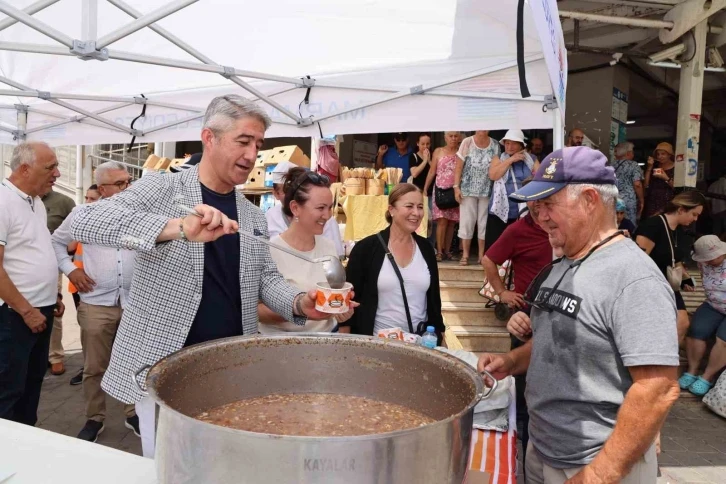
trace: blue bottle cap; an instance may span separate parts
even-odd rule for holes
[[[435,328],[432,326],[427,326],[427,332],[435,333]]]

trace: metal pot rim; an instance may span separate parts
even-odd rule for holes
[[[155,370],[160,371],[158,367],[171,359],[178,358],[181,353],[188,353],[191,348],[198,351],[208,347],[218,346],[220,342],[229,344],[240,341],[261,339],[269,340],[310,339],[359,339],[375,345],[390,345],[412,351],[424,353],[432,350],[423,347],[398,341],[369,336],[347,334],[315,333],[288,333],[276,335],[258,335],[240,336],[220,339],[194,345],[179,350],[156,362],[149,370],[147,374],[147,386],[148,396],[158,405],[168,411],[174,413],[177,418],[186,419],[197,424],[214,427],[215,431],[223,431],[236,434],[243,435],[247,438],[272,439],[282,439],[294,441],[313,442],[317,441],[338,442],[379,440],[383,438],[393,438],[441,425],[448,425],[452,422],[459,419],[477,405],[482,398],[482,391],[484,386],[481,376],[467,364],[456,357],[440,351],[435,351],[428,356],[442,359],[458,367],[471,377],[475,388],[475,395],[465,408],[445,419],[420,427],[397,431],[357,436],[332,436],[328,437],[283,435],[261,433],[229,428],[200,420],[182,413],[170,406],[158,396],[153,386],[148,385],[149,378]]]

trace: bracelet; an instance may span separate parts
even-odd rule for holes
[[[188,239],[185,234],[183,225],[185,217],[180,218],[179,229],[179,239],[183,241],[188,241]]]

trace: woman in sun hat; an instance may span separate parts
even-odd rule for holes
[[[488,207],[489,213],[485,235],[485,248],[491,247],[501,235],[507,226],[513,223],[519,218],[520,208],[518,203],[510,200],[509,196],[522,186],[523,181],[531,176],[537,169],[539,165],[526,150],[525,137],[522,131],[518,129],[510,129],[499,143],[504,147],[504,153],[492,159],[489,170],[489,178],[493,181],[493,185]]]
[[[709,235],[699,238],[695,243],[692,258],[698,264],[701,271],[706,299],[694,314],[687,336],[686,343],[688,362],[688,371],[683,374],[679,380],[679,386],[698,396],[703,396],[710,390],[718,373],[726,366],[726,243],[721,241],[716,235]],[[709,357],[707,366],[702,375],[697,377],[699,367],[707,349],[707,343],[715,334],[716,340]]]
[[[652,216],[660,213],[665,206],[675,195],[673,184],[675,162],[673,146],[669,143],[665,142],[661,142],[656,147],[653,157],[648,157],[645,175],[645,197],[643,213],[641,219],[645,219]]]

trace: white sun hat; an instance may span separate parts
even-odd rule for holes
[[[504,145],[504,141],[507,140],[518,142],[525,144],[526,139],[522,131],[518,129],[511,129],[506,132],[504,137],[500,140],[500,144]]]
[[[692,257],[693,260],[697,262],[705,262],[713,260],[721,256],[726,254],[726,243],[721,241],[717,235],[706,235],[697,240],[694,245],[694,251]]]

